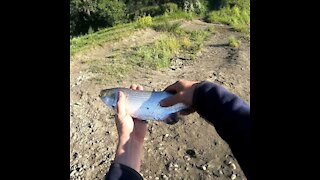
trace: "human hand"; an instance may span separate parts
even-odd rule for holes
[[[131,117],[127,112],[127,99],[126,95],[122,92],[120,91],[119,93],[118,100],[116,108],[117,112],[116,118],[116,122],[119,138],[126,137],[130,136],[130,138],[139,142],[143,142],[147,130],[147,126],[146,122]],[[130,89],[137,90],[143,90],[142,86],[134,84],[130,86]]]
[[[198,82],[194,81],[182,80],[180,80],[167,87],[164,91],[170,92],[176,94],[172,96],[165,99],[160,102],[160,105],[164,107],[171,106],[178,103],[183,103],[189,106],[192,106],[193,104],[193,94]],[[182,111],[181,113],[185,115],[189,114],[195,111],[192,107],[191,107],[186,110]]]
[[[115,162],[123,164],[128,166],[138,171],[140,170],[141,161],[143,152],[143,144],[147,129],[147,123],[144,122],[138,119],[132,118],[127,112],[127,97],[123,92],[119,92],[118,100],[116,108],[117,112],[116,119],[116,123],[119,139],[118,145],[115,158]],[[139,85],[138,86],[133,84],[129,87],[134,90],[143,90],[143,87]]]

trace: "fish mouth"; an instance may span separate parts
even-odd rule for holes
[[[105,93],[104,94],[104,90],[101,90],[99,96],[101,99],[103,97]]]
[[[110,90],[106,89],[102,90],[101,89],[99,96],[101,98],[105,97],[106,96],[110,96],[111,93]]]

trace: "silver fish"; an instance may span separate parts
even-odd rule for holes
[[[128,100],[128,114],[135,118],[142,120],[150,120],[163,121],[168,124],[173,124],[178,122],[178,112],[189,107],[182,103],[178,103],[172,106],[168,107],[164,107],[160,106],[160,101],[173,95],[169,93],[164,91],[144,91],[134,90],[126,88],[113,88],[111,89],[106,89],[101,91],[99,96],[106,105],[114,110],[115,110],[118,98],[119,91],[121,91],[127,96]]]

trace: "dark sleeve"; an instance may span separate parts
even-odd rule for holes
[[[202,81],[196,88],[194,92],[193,101],[193,105],[195,109],[199,114],[201,116],[212,124],[213,124],[219,136],[227,142],[233,154],[237,160],[243,171],[248,179],[251,179],[252,171],[251,165],[252,159],[251,155],[252,151],[251,140],[251,130],[250,109],[249,105],[242,100],[242,99],[228,91],[223,87],[213,83]]]
[[[143,179],[141,175],[138,172],[131,168],[125,165],[117,163],[112,163],[110,167],[109,172],[106,174],[105,179],[106,180],[129,180],[127,179],[134,180],[141,180]]]

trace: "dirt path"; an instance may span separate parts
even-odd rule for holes
[[[135,67],[134,71],[120,80],[112,79],[98,84],[95,79],[96,74],[89,71],[89,63],[97,60],[111,63],[110,58],[115,52],[124,51],[130,47],[150,43],[159,37],[160,33],[148,29],[136,32],[131,36],[115,43],[110,43],[103,46],[86,54],[79,55],[71,61],[70,89],[71,93],[70,102],[70,128],[70,179],[102,179],[114,158],[117,141],[117,133],[113,114],[101,101],[98,96],[101,89],[120,86],[127,87],[134,83],[143,85],[146,90],[160,90],[180,79],[199,80],[206,80],[220,84],[241,97],[247,102],[250,103],[250,44],[243,40],[239,49],[232,49],[227,44],[229,35],[241,36],[242,35],[232,31],[226,26],[218,25],[216,29],[216,33],[208,38],[201,53],[195,60],[182,60],[177,57],[173,59],[171,67],[156,71]],[[142,161],[141,173],[145,179],[246,179],[232,155],[228,146],[217,134],[214,128],[195,113],[185,117],[176,124],[171,126],[158,122],[149,122],[145,143],[144,159]],[[202,28],[209,25],[198,20],[189,22],[185,22],[182,27]],[[195,153],[195,157],[191,156],[190,152]]]

